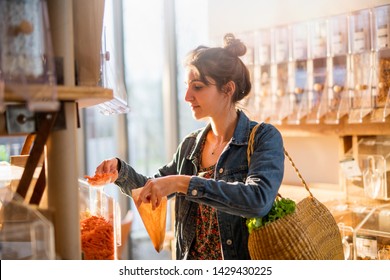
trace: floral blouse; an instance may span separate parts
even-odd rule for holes
[[[222,255],[219,230],[217,217],[217,213],[216,209],[210,206],[202,204],[199,204],[197,212],[196,223],[196,237],[190,249],[188,259],[199,260],[222,260]],[[215,165],[205,168],[199,168],[198,176],[206,178],[214,178]]]

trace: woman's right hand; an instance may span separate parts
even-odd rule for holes
[[[107,159],[101,162],[97,167],[95,171],[95,174],[110,173],[114,174],[116,175],[111,178],[111,182],[115,182],[118,177],[118,169],[117,171],[118,165],[118,159],[116,158],[110,158],[112,159]]]

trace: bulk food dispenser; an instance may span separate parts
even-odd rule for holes
[[[289,98],[288,94],[289,90],[289,62],[290,48],[289,31],[288,26],[283,26],[272,29],[271,58],[271,101],[271,110],[270,123],[281,124],[284,118],[286,118],[288,113]]]
[[[368,137],[362,137],[358,142],[358,163],[362,174],[361,181],[363,185],[364,192],[364,196],[370,199],[386,201],[390,201],[390,136],[370,136]]]
[[[289,105],[287,123],[292,124],[300,124],[302,118],[307,114],[308,82],[308,68],[307,70],[308,62],[308,24],[305,22],[295,24],[290,27],[291,41],[291,53],[292,59],[289,78],[290,83],[289,94]]]
[[[354,258],[358,260],[390,260],[390,204],[379,206],[373,209],[358,226],[354,232],[354,245],[356,249],[354,252]]]
[[[357,197],[364,198],[364,202],[368,205],[374,205],[390,201],[390,136],[386,135],[379,135],[375,136],[358,136],[356,148],[351,148],[344,156],[345,160],[342,162],[347,162],[351,159],[353,159],[354,167],[354,171],[352,175],[342,173],[342,182],[343,182],[347,197]]]
[[[20,179],[19,175],[23,172],[23,168],[15,166],[0,164],[0,260],[56,260],[54,238],[54,228],[52,223],[36,208],[26,203],[23,198],[11,190],[11,181]]]
[[[17,1],[0,1],[0,111],[4,110],[3,99],[5,85],[8,90],[25,100],[28,108],[32,111],[57,111],[60,105],[57,99],[55,64],[51,40],[49,21],[47,6],[47,1],[39,0],[21,0]]]
[[[390,247],[390,210],[389,206],[390,198],[390,136],[386,135],[379,135],[375,136],[359,136],[355,147],[346,152],[344,164],[349,162],[349,167],[342,173],[342,181],[345,185],[346,201],[334,201],[326,204],[334,216],[339,226],[347,252],[345,250],[345,255],[350,259],[384,259],[389,257]]]
[[[250,74],[251,80],[252,85],[254,85],[254,81],[256,76],[255,71],[255,33],[253,32],[249,32],[245,33],[239,34],[239,38],[242,38],[242,41],[246,42],[246,52],[244,56],[242,58],[243,63],[246,65]],[[242,105],[246,107],[252,112],[257,112],[258,108],[258,102],[255,91],[251,91],[251,92],[248,97],[243,101],[246,102]]]
[[[325,117],[324,122],[328,124],[338,124],[340,119],[345,115],[348,114],[349,107],[348,88],[348,76],[347,76],[349,65],[348,30],[348,15],[340,15],[338,16],[330,17],[328,21],[329,37],[329,45],[328,72],[327,80],[328,88],[327,92],[325,92],[328,101],[327,110]]]
[[[80,202],[80,217],[81,243],[82,259],[87,260],[113,260],[117,259],[117,246],[120,246],[121,238],[121,221],[120,208],[115,200],[104,192],[104,185],[99,185],[97,186],[88,184],[87,181],[79,180]]]
[[[255,72],[255,85],[256,103],[258,104],[259,120],[264,121],[268,120],[271,115],[272,111],[271,78],[271,29],[264,29],[259,31],[256,35],[256,46],[257,52],[255,56],[255,61],[257,70]]]
[[[348,120],[349,123],[361,123],[364,117],[372,111],[371,92],[372,60],[372,56],[371,25],[371,11],[368,9],[353,12],[350,16],[350,33],[351,65],[349,73],[349,84],[350,106]]]
[[[351,260],[355,259],[355,251],[356,251],[354,239],[354,233],[361,223],[373,209],[373,207],[367,206],[357,202],[337,201],[330,201],[325,204],[332,213],[339,228],[342,240],[342,243],[344,251],[344,258],[347,260]]]
[[[369,260],[373,259],[386,260],[390,260],[390,204],[386,203],[379,203],[372,200],[367,200],[359,201],[350,198],[348,201],[330,201],[325,204],[332,213],[339,227],[342,238],[342,242],[344,249],[344,255],[346,260]],[[359,179],[355,178],[356,182]]]
[[[327,19],[320,19],[311,22],[309,27],[309,37],[310,51],[308,73],[309,86],[308,93],[308,113],[305,122],[318,124],[326,112],[327,110],[327,98],[326,94],[327,90],[327,65],[328,43],[328,38]]]
[[[384,122],[386,118],[390,113],[390,95],[389,91],[390,87],[390,13],[390,5],[383,6],[380,6],[373,9],[373,45],[374,49],[373,70],[372,96],[373,108],[371,119],[372,122]]]

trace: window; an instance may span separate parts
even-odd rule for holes
[[[158,168],[170,161],[172,155],[166,155],[166,149],[167,145],[166,132],[179,130],[179,139],[200,125],[192,119],[190,110],[184,100],[185,89],[182,62],[186,53],[200,44],[206,44],[208,35],[207,30],[207,1],[144,0],[146,1],[122,1],[123,33],[124,43],[123,47],[125,82],[128,94],[128,103],[131,111],[126,114],[128,137],[128,155],[129,163],[140,173],[148,176],[154,174]],[[165,68],[167,59],[168,48],[167,37],[176,38],[176,57],[171,57],[171,63],[177,63],[177,73],[170,72],[168,79],[173,77],[176,82],[178,93],[176,100],[178,109],[179,118],[177,122],[166,127],[164,120],[166,111],[172,109],[165,107],[163,90],[167,72]],[[138,241],[132,244],[137,246],[141,240],[146,238],[149,243],[148,237],[138,213],[135,213],[131,236]],[[141,254],[133,247],[133,259],[171,258],[170,256],[156,253],[151,250],[150,255],[143,247]],[[173,19],[164,17],[168,15],[175,14],[175,24],[176,34],[174,34],[174,28],[170,29],[166,21]],[[169,216],[167,222],[167,228],[171,228]],[[134,204],[131,209],[135,209]]]
[[[190,132],[200,127],[204,126],[204,123],[200,122],[194,120],[188,105],[185,101],[185,92],[183,60],[188,52],[200,45],[208,45],[208,0],[187,0],[185,1],[176,1],[176,23],[177,51],[178,71],[177,80],[178,94],[179,116],[179,135],[181,140],[184,137]]]
[[[131,111],[127,114],[129,162],[139,173],[149,176],[154,174],[160,166],[167,162],[164,150],[165,143],[164,136],[163,106],[162,93],[162,81],[164,50],[164,42],[163,1],[157,0],[146,0],[144,1],[123,1],[123,14],[124,60],[125,82],[128,92],[128,103]],[[132,240],[144,240],[147,244],[148,237],[138,213],[135,210],[131,234]],[[133,250],[133,258],[138,259],[159,258],[153,254],[153,249],[148,257],[147,252],[143,247],[141,254],[138,250]],[[137,241],[132,243],[136,246],[141,243]],[[131,199],[132,209],[136,209]]]

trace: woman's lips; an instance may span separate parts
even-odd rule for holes
[[[191,105],[191,109],[194,110],[198,109],[199,108],[201,107],[197,105]]]

